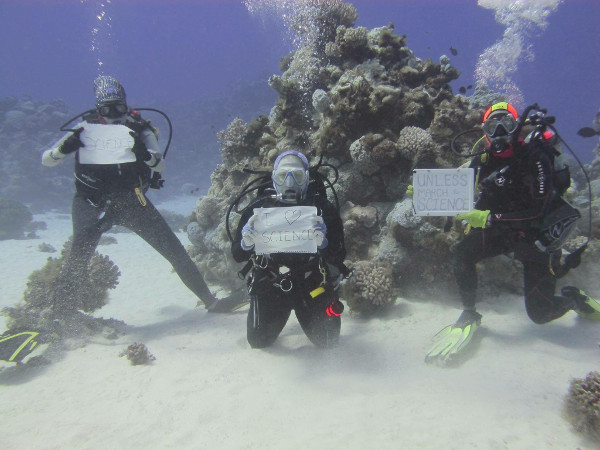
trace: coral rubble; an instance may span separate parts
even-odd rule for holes
[[[132,365],[139,365],[148,364],[157,359],[151,354],[145,344],[136,342],[128,346],[124,351],[120,353],[120,357],[126,356]]]

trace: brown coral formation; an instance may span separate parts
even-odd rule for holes
[[[577,431],[582,433],[587,437],[600,443],[600,372],[590,372],[585,379],[576,379],[572,380],[569,391],[564,400],[563,410],[564,416],[574,428]]]
[[[407,36],[395,34],[393,25],[372,29],[353,26],[356,16],[352,6],[341,1],[306,0],[298,3],[302,8],[287,18],[297,32],[297,50],[281,60],[282,74],[270,76],[269,83],[279,96],[268,117],[262,116],[248,124],[237,118],[219,136],[223,163],[212,173],[209,193],[199,201],[187,231],[193,244],[190,253],[210,282],[233,288],[241,283],[234,274],[240,268],[231,258],[223,220],[228,206],[251,177],[243,168],[269,170],[278,154],[289,148],[300,149],[314,163],[319,157],[338,168],[339,176],[336,188],[342,209],[349,260],[356,263],[375,260],[389,265],[392,271],[391,286],[411,295],[428,295],[427,288],[434,286],[454,287],[450,262],[451,251],[461,233],[457,228],[445,233],[445,218],[419,218],[412,215],[411,201],[404,196],[414,168],[458,167],[465,162],[450,151],[449,143],[451,136],[478,125],[484,109],[500,97],[481,84],[470,98],[454,95],[448,83],[460,76],[448,57],[443,55],[438,61],[419,59],[407,45]],[[362,221],[358,208],[370,208],[373,224]],[[232,230],[235,231],[237,215],[232,213]],[[409,260],[406,256],[408,250],[414,257]]]
[[[342,296],[349,306],[352,312],[367,314],[371,314],[381,309],[394,303],[396,296],[395,290],[393,287],[391,266],[380,263],[365,261],[360,261],[350,266],[354,270],[353,275],[345,284],[342,291]]]
[[[250,177],[242,169],[269,169],[277,155],[287,148],[299,148],[315,161],[320,156],[339,169],[338,196],[346,212],[357,207],[369,207],[375,222],[366,224],[355,214],[346,214],[345,221],[347,247],[356,261],[365,260],[377,253],[379,242],[386,233],[385,216],[402,199],[414,167],[419,164],[434,165],[441,155],[449,155],[447,135],[466,123],[474,125],[468,113],[468,103],[462,96],[454,97],[448,83],[459,76],[446,57],[437,62],[418,59],[406,45],[407,37],[395,34],[392,25],[370,30],[363,27],[352,28],[357,14],[352,6],[343,2],[308,1],[302,11],[291,18],[292,28],[301,30],[298,48],[282,62],[283,74],[270,77],[269,83],[280,95],[268,118],[260,117],[249,124],[235,118],[227,129],[219,133],[223,163],[212,174],[208,195],[200,199],[188,228],[188,234],[193,245],[190,252],[209,281],[231,286],[237,266],[230,257],[223,221],[227,207]],[[459,124],[447,124],[437,116],[442,104],[455,111],[451,117],[460,117]],[[439,124],[434,134],[429,126],[434,122]]]

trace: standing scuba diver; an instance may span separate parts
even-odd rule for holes
[[[561,247],[569,237],[580,217],[580,213],[563,200],[562,196],[570,185],[568,165],[556,170],[553,161],[559,153],[554,147],[558,135],[552,124],[555,118],[543,116],[545,112],[536,105],[527,108],[520,120],[514,107],[507,103],[501,102],[493,105],[484,113],[482,127],[485,137],[477,141],[486,147],[472,159],[470,166],[475,172],[480,194],[473,210],[455,217],[468,222],[464,238],[456,246],[453,255],[453,269],[463,305],[463,311],[456,323],[445,328],[434,337],[434,344],[424,360],[447,362],[465,349],[480,325],[482,316],[475,309],[477,282],[476,263],[484,259],[511,252],[524,265],[524,297],[527,314],[534,323],[543,324],[556,319],[572,309],[585,318],[600,319],[600,304],[576,287],[566,286],[561,289],[561,295],[555,295],[557,279],[565,275],[570,269],[578,266],[587,244],[567,256],[561,266]],[[519,135],[525,123],[534,125],[535,129],[522,140]],[[538,111],[529,117],[531,110]]]
[[[277,157],[269,180],[263,181],[256,199],[243,210],[232,245],[232,255],[237,262],[249,261],[239,274],[245,276],[249,270],[248,287],[250,298],[250,307],[247,319],[247,339],[252,348],[263,348],[272,344],[280,334],[293,309],[303,330],[312,343],[323,348],[336,344],[339,338],[343,305],[339,300],[337,291],[341,280],[347,273],[347,269],[343,263],[345,256],[343,225],[337,209],[327,198],[323,182],[316,168],[311,169],[306,157],[298,151],[288,150]],[[312,217],[307,235],[314,237],[317,253],[292,253],[278,252],[257,255],[255,251],[256,243],[263,238],[256,228],[258,217],[254,208],[277,208],[295,206],[315,206],[318,214]]]
[[[156,175],[163,170],[164,160],[159,148],[156,129],[136,111],[128,108],[124,87],[112,76],[99,76],[93,83],[97,109],[81,114],[82,120],[71,133],[59,140],[54,146],[43,153],[41,162],[46,166],[56,166],[70,154],[75,153],[75,180],[76,192],[72,204],[73,240],[70,254],[61,271],[54,298],[56,312],[73,313],[79,309],[78,294],[85,285],[89,264],[102,234],[115,225],[121,225],[135,232],[170,262],[183,283],[196,295],[209,311],[223,312],[228,311],[240,301],[233,299],[217,299],[210,291],[197,267],[165,220],[145,194],[150,186],[158,188],[161,184]]]

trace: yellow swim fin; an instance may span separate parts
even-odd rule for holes
[[[574,309],[581,317],[592,320],[600,320],[600,303],[596,300],[588,296],[584,291],[572,286],[564,286],[561,291],[562,295],[573,300],[575,304]]]
[[[34,350],[38,343],[35,339],[39,334],[38,332],[28,331],[14,333],[8,332],[0,336],[0,360],[19,363]]]
[[[425,357],[425,362],[429,363],[438,362],[443,364],[448,362],[455,357],[465,349],[471,341],[475,333],[480,326],[482,316],[474,310],[465,310],[454,325],[449,325],[444,328],[433,337],[433,344]]]

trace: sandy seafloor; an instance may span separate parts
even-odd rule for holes
[[[582,439],[561,416],[561,405],[571,379],[600,368],[600,324],[581,320],[572,312],[551,324],[537,326],[527,319],[522,299],[516,297],[484,298],[478,309],[483,313],[483,326],[472,357],[457,367],[445,369],[422,362],[433,335],[445,325],[455,321],[460,312],[458,303],[442,299],[420,300],[399,298],[390,316],[366,321],[344,312],[340,347],[322,351],[310,345],[293,315],[275,345],[267,350],[251,350],[245,339],[246,309],[227,315],[214,315],[195,308],[196,300],[172,271],[169,264],[134,234],[115,234],[119,244],[98,247],[121,268],[120,285],[110,293],[110,303],[96,315],[124,320],[130,333],[113,341],[98,337],[83,347],[67,351],[50,366],[18,373],[6,363],[0,377],[2,430],[1,449],[162,449],[305,449],[447,448],[452,449],[560,449],[597,448],[597,444]],[[52,213],[34,217],[47,222],[49,229],[38,231],[39,239],[0,241],[2,264],[0,275],[0,307],[21,301],[28,274],[43,266],[49,254],[39,252],[37,246],[45,241],[59,250],[71,231],[70,215]],[[145,343],[157,359],[151,365],[133,366],[118,353],[135,341]],[[194,208],[192,197],[156,206],[187,214]]]

